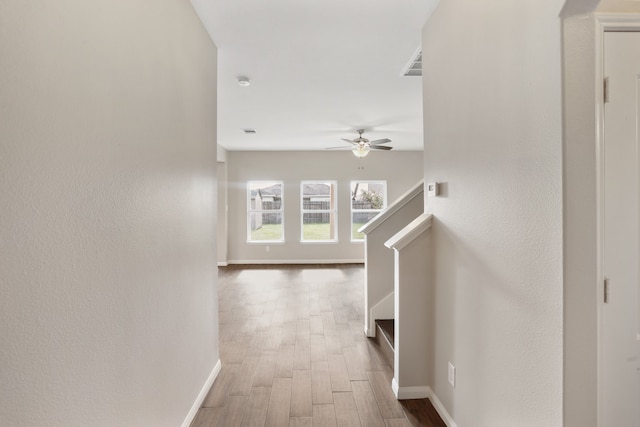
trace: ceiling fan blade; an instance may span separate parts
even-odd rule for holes
[[[386,146],[370,146],[369,148],[373,150],[390,150],[394,147]]]
[[[349,146],[337,146],[335,147],[327,147],[324,149],[347,149],[351,150],[353,148]]]
[[[349,143],[353,144],[357,144],[357,143],[351,140],[345,138],[341,138],[341,140],[342,140]]]
[[[382,144],[391,142],[391,140],[387,138],[383,138],[385,139],[380,139],[372,141],[370,141],[370,144],[374,145],[378,144]]]

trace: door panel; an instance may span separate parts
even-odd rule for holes
[[[599,399],[599,426],[640,427],[640,405],[639,340],[640,323],[639,310],[640,305],[639,280],[639,225],[638,204],[639,196],[638,163],[638,124],[640,120],[640,32],[606,32],[604,39],[605,76],[608,80],[608,101],[605,106],[603,177],[603,272],[608,284],[608,302],[601,301],[600,318]]]

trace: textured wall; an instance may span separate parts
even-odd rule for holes
[[[426,199],[425,212],[433,213],[435,322],[432,365],[433,379],[432,388],[460,427],[542,426],[549,427],[562,425],[562,212],[561,27],[559,16],[563,0],[514,2],[509,0],[442,0],[423,32],[425,157],[425,182],[438,181],[443,183],[442,197]],[[457,382],[455,390],[447,383],[447,364],[450,360],[457,367]]]
[[[600,0],[596,12],[601,13],[640,13],[640,3],[636,0]]]
[[[217,244],[217,259],[218,265],[226,265],[227,261],[228,243],[228,202],[227,191],[228,187],[227,182],[227,166],[225,162],[219,162],[217,164],[217,176],[218,184],[217,188],[218,192],[217,197],[217,226],[216,230]]]
[[[597,334],[597,259],[596,187],[596,133],[595,110],[596,101],[595,84],[595,24],[593,14],[571,16],[563,21],[564,64],[564,123],[565,131],[563,172],[564,198],[564,347],[564,420],[566,426],[595,427],[597,406]]]
[[[0,424],[4,426],[176,426],[182,423],[218,360],[215,281],[216,51],[189,2],[175,0],[22,1],[0,0],[0,242]]]
[[[566,426],[595,427],[597,423],[597,331],[598,325],[597,310],[599,298],[598,285],[597,208],[597,148],[596,137],[599,125],[596,121],[596,105],[601,102],[596,93],[596,69],[603,65],[597,63],[596,52],[597,35],[594,14],[585,9],[584,13],[569,17],[563,21],[564,120],[565,124],[564,163],[564,334],[564,422]],[[596,13],[640,13],[640,2],[626,0],[601,0]]]
[[[350,243],[350,180],[387,180],[388,203],[392,202],[420,180],[422,176],[422,153],[405,151],[373,152],[361,161],[364,170],[357,169],[361,162],[348,151],[298,152],[249,152],[237,151],[228,153],[229,251],[229,262],[266,262],[287,261],[291,262],[358,261],[364,260],[364,243]],[[270,244],[270,251],[266,253],[265,244],[246,244],[247,180],[280,180],[285,182],[285,244]],[[300,243],[300,183],[304,180],[334,180],[338,182],[338,231],[339,243]]]

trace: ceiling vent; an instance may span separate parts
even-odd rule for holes
[[[422,53],[419,49],[413,56],[406,67],[403,73],[404,76],[422,76]]]
[[[249,129],[243,129],[244,133],[247,134],[255,134],[257,133],[255,129],[251,129],[247,128]]]

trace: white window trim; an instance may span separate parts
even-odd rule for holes
[[[334,244],[339,242],[338,217],[338,188],[337,181],[333,180],[306,180],[300,182],[300,243],[307,244]],[[304,225],[304,213],[329,213],[332,217],[334,219],[333,224],[334,239],[316,240],[312,240],[304,239],[304,235],[303,231]],[[304,210],[304,184],[329,184],[332,186],[333,190],[332,204],[333,208],[328,210]]]
[[[259,244],[284,244],[285,240],[285,235],[284,196],[284,182],[279,180],[247,180],[246,195],[246,242],[252,245]],[[277,240],[251,240],[251,215],[255,213],[280,213],[282,231],[281,234],[281,238]],[[251,185],[257,183],[263,183],[280,184],[282,189],[281,196],[281,206],[279,210],[253,210],[251,204]]]

